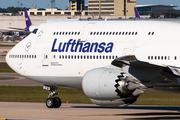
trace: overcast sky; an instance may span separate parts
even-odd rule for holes
[[[37,5],[37,8],[50,8],[51,4],[51,2],[50,2],[51,0],[4,0],[0,0],[0,7],[2,8],[6,8],[10,6],[18,7],[16,6],[18,6],[18,1],[19,1],[19,3],[23,3],[22,7],[34,8],[33,7],[32,5],[35,4]],[[178,9],[180,9],[180,0],[135,0],[137,1],[137,5],[150,4],[156,4],[169,5],[174,4],[172,5],[179,6],[175,8]],[[69,0],[55,0],[56,2],[56,7],[63,9],[65,9],[68,4]],[[87,0],[85,0],[86,2],[87,5]]]

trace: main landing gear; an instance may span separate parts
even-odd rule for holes
[[[49,95],[47,99],[46,100],[46,106],[49,108],[59,108],[61,105],[61,99],[58,97],[53,97],[58,94],[60,94],[54,90],[57,90],[57,87],[52,85],[51,86],[47,85],[45,85],[44,84],[43,89],[48,90],[49,90]]]

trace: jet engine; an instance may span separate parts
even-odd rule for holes
[[[134,103],[139,96],[140,95],[143,93],[144,93],[145,87],[144,85],[140,83],[141,82],[131,75],[128,75],[124,73],[118,68],[115,67],[111,68],[113,67],[106,68],[108,67],[104,67],[102,68],[98,68],[88,71],[83,78],[82,85],[84,93],[90,98],[93,103],[103,106],[116,106],[121,105],[123,106]]]

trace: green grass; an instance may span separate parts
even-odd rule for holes
[[[44,91],[42,87],[26,87],[8,86],[0,86],[0,101],[23,102],[45,102],[49,94],[49,91],[45,90]],[[56,97],[60,97],[63,103],[64,101],[64,103],[68,100],[69,103],[91,103],[91,102],[88,97],[86,97],[82,90],[77,89],[59,88],[58,88],[57,92],[61,93]]]
[[[49,93],[50,92],[42,89],[44,88],[40,87],[30,87],[4,86],[0,86],[0,101],[27,102],[45,102],[48,96]],[[180,106],[180,94],[164,93],[146,92],[145,94],[141,95],[138,99],[134,104],[137,105],[169,105]],[[57,92],[61,93],[56,97],[60,97],[63,103],[64,103],[67,101],[70,103],[85,103],[89,104],[92,103],[88,97],[86,96],[85,95],[82,90],[76,89],[62,88],[58,88]]]
[[[0,47],[14,47],[16,45],[8,45],[0,44]]]
[[[15,72],[6,64],[8,63],[0,63],[0,70],[1,74],[3,72],[11,72],[9,73]]]
[[[178,105],[179,107],[180,103],[180,94],[174,93],[165,93],[149,92],[144,92],[146,93],[142,94],[134,104],[141,105]]]

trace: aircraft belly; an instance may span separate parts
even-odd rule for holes
[[[25,77],[35,81],[42,82],[40,83],[51,85],[55,85],[63,87],[67,87],[74,88],[82,89],[82,77],[76,77],[60,76],[25,76]]]

